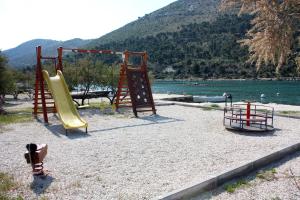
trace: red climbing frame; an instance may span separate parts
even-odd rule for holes
[[[54,64],[55,69],[58,70],[62,70],[62,61],[61,63],[62,54],[59,50],[61,50],[59,47],[58,51],[58,57],[50,57],[42,56],[42,48],[43,47],[40,46],[36,47],[36,62],[37,60],[36,69],[35,87],[34,102],[33,114],[36,118],[38,114],[42,113],[45,123],[48,123],[48,113],[56,113],[56,110],[53,98],[52,99],[51,93],[47,90],[42,74],[42,60],[52,60]]]
[[[147,72],[147,52],[136,52],[124,51],[124,59],[120,71],[120,75],[117,92],[116,101],[116,108],[125,107],[132,107],[134,113],[137,118],[137,112],[146,112],[151,111],[156,115],[156,111],[153,98],[150,84]],[[139,65],[132,65],[129,61],[130,57],[140,57],[140,61],[141,61]]]
[[[56,57],[42,57],[42,47],[38,46],[36,49],[37,62],[36,67],[35,96],[34,97],[34,109],[33,113],[35,117],[38,113],[43,113],[45,123],[48,123],[48,113],[56,113],[56,109],[50,92],[46,91],[45,84],[42,74],[42,60],[50,60],[54,61],[55,71],[59,70],[63,71],[63,66],[62,61],[63,51],[69,51],[77,53],[88,53],[109,54],[113,54],[122,55],[123,61],[121,65],[115,105],[117,109],[121,107],[132,107],[135,116],[137,116],[137,112],[144,112],[151,111],[156,115],[156,111],[149,80],[147,72],[147,52],[132,52],[128,51],[122,52],[117,52],[109,50],[97,50],[75,49],[59,47],[57,50],[58,56]],[[137,56],[141,58],[141,64],[136,66],[129,64],[129,58],[132,56]],[[43,107],[39,107],[40,104]],[[48,99],[52,102],[47,101]]]

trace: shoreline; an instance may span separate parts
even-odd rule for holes
[[[165,79],[154,79],[154,81],[159,81],[157,82],[164,81],[192,81],[190,82],[197,81],[300,81],[300,77],[284,77],[278,78],[274,77],[272,78],[240,78],[236,79],[222,78],[206,78],[208,79],[200,78],[196,78],[178,79],[167,78]]]
[[[263,104],[259,102],[251,102],[258,105],[264,105],[273,107],[275,111],[291,111],[300,112],[300,105],[282,104],[273,103],[269,103]],[[166,99],[173,98],[181,98],[191,96],[193,95],[170,94],[154,93],[153,92],[153,97],[155,101],[172,102],[178,102],[180,101],[174,101],[168,100]],[[221,108],[224,108],[225,104],[226,103],[210,102],[196,103],[192,102],[179,102],[181,103],[186,103],[189,105],[190,105],[209,106],[215,104],[213,105],[217,105]],[[242,101],[233,101],[233,103],[239,104],[242,103],[246,103]]]
[[[32,104],[33,100],[31,100],[25,95],[19,95],[19,96],[18,100],[14,100],[12,96],[7,94],[6,99],[6,103],[9,103],[5,105],[4,104],[4,108],[8,108],[8,110],[10,110],[26,108],[32,107]],[[167,100],[170,98],[179,98],[191,96],[193,95],[174,94],[160,93],[153,93],[153,98],[156,104],[162,102],[177,102],[175,101]],[[259,102],[254,102],[252,103],[258,104],[265,105],[273,107],[277,111],[293,111],[300,112],[300,105],[285,104],[269,103],[263,104]],[[216,104],[220,106],[220,107],[224,107],[225,103],[217,103],[211,102],[195,103],[192,102],[187,104],[191,104],[203,106],[209,106],[213,104]],[[102,100],[106,101],[106,99],[93,98],[95,99],[90,99],[90,103],[100,102],[98,101]],[[233,101],[233,103],[244,103],[246,102],[238,101]]]

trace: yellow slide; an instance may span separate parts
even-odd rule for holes
[[[62,73],[59,69],[57,72],[57,75],[53,77],[49,77],[48,71],[44,70],[43,71],[43,76],[47,83],[51,93],[54,99],[56,108],[67,134],[67,129],[81,128],[85,127],[87,132],[87,127],[88,125],[86,121],[85,121],[80,117],[78,112],[74,104],[66,83]]]

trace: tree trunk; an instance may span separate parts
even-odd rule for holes
[[[16,91],[13,93],[13,97],[16,101],[18,98],[18,93],[19,95],[18,91]]]
[[[87,97],[88,93],[89,93],[90,85],[89,83],[88,83],[85,88],[82,99],[81,104],[82,105],[84,105],[84,102]]]
[[[0,95],[0,116],[2,114],[6,114],[6,112],[3,107],[5,101],[3,100],[5,100],[5,96],[4,95]]]

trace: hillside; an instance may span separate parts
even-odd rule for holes
[[[182,25],[186,25],[192,23],[210,22],[214,20],[218,15],[218,6],[221,0],[179,0],[171,4],[149,14],[146,14],[138,19],[118,29],[99,38],[92,41],[88,46],[94,46],[110,42],[117,41],[122,41],[128,38],[133,37],[143,37],[155,35],[162,32],[175,32],[181,29]]]
[[[155,78],[205,78],[252,78],[263,77],[268,78],[275,77],[275,66],[262,66],[259,72],[256,72],[256,68],[254,64],[249,64],[245,61],[248,59],[248,52],[247,47],[241,47],[238,42],[240,39],[245,38],[246,31],[250,29],[250,21],[252,17],[246,15],[238,17],[232,14],[219,13],[215,20],[210,22],[192,23],[181,26],[179,31],[175,32],[162,32],[155,35],[143,37],[132,37],[128,38],[123,41],[116,41],[98,45],[93,48],[102,49],[111,49],[117,51],[122,51],[126,49],[134,51],[146,51],[149,55],[149,67],[154,74]],[[295,63],[290,62],[281,69],[282,76],[291,77],[296,75],[296,67]]]
[[[268,77],[274,77],[274,66],[263,66],[257,74],[254,64],[247,64],[248,52],[247,47],[242,47],[238,44],[238,40],[245,38],[245,33],[249,29],[251,16],[238,16],[233,13],[234,11],[223,13],[218,11],[220,0],[179,0],[154,12],[146,15],[116,30],[97,39],[91,40],[87,40],[75,39],[63,42],[51,40],[33,40],[25,43],[13,49],[4,52],[8,57],[12,66],[23,66],[35,64],[35,46],[39,45],[43,45],[43,51],[44,55],[55,55],[57,46],[73,47],[81,47],[93,49],[109,49],[119,51],[129,50],[136,51],[147,51],[149,55],[149,67],[157,78],[188,78],[192,77],[209,78],[245,78]],[[295,63],[289,62],[282,70],[282,76],[294,76],[296,73]],[[98,57],[108,64],[116,61],[114,57],[105,57],[102,56]]]
[[[43,55],[50,56],[52,56],[57,55],[56,50],[59,46],[65,46],[73,48],[83,46],[90,42],[90,40],[84,40],[76,38],[76,39],[69,40],[65,41],[61,41],[42,39],[36,39],[25,42],[14,48],[4,51],[3,50],[3,54],[7,56],[9,60],[9,65],[15,68],[21,68],[34,65],[36,62],[36,57],[35,47],[41,45],[43,48]]]
[[[123,41],[127,38],[153,36],[162,32],[175,32],[180,31],[182,25],[186,25],[192,23],[200,23],[204,21],[214,21],[218,14],[217,10],[220,0],[179,0],[165,7],[146,15],[120,28],[97,39],[91,40],[87,40],[75,39],[67,41],[62,41],[38,39],[28,41],[14,48],[2,52],[9,58],[9,63],[12,67],[19,68],[35,64],[35,47],[39,45],[43,45],[43,54],[51,56],[56,54],[56,48],[59,46],[64,46],[72,48],[86,46],[86,48],[92,48],[101,44],[109,43],[110,42]]]

